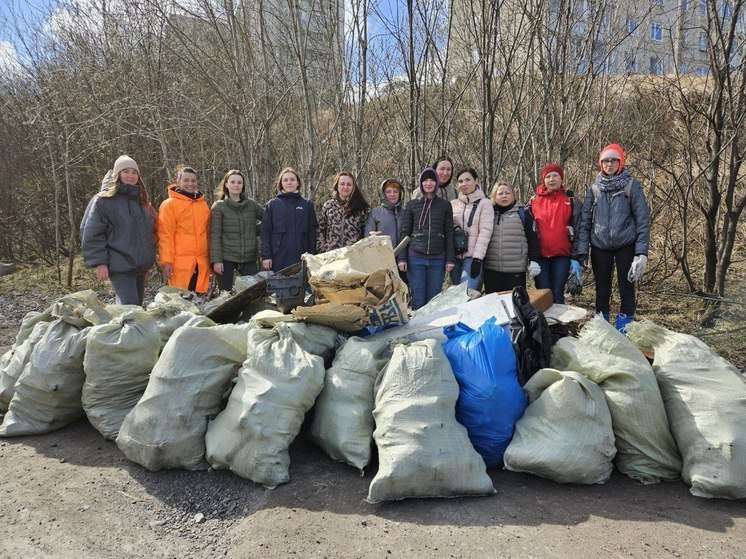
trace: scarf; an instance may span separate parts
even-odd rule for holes
[[[623,168],[619,174],[612,176],[607,176],[600,173],[597,176],[594,182],[604,191],[615,191],[624,188],[631,178],[626,168]]]

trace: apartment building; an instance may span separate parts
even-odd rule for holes
[[[341,68],[344,50],[344,21],[345,15],[344,0],[249,0],[241,4],[256,44],[264,41],[266,48],[262,50],[271,55],[276,66],[282,69],[288,82],[300,80],[301,67],[305,69],[306,79],[317,88],[330,80],[331,72],[337,66]]]
[[[709,70],[708,45],[708,0],[452,0],[451,6],[453,19],[451,45],[452,68],[456,74],[468,73],[491,46],[511,53],[511,58],[535,64],[550,64],[563,71],[662,75],[679,72],[706,76]],[[719,17],[726,23],[732,16],[732,0],[719,0],[717,4]],[[491,33],[495,34],[492,41],[486,39]]]

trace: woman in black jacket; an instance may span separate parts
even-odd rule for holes
[[[422,171],[418,182],[422,197],[411,201],[405,208],[399,238],[410,237],[408,251],[399,255],[398,268],[407,274],[411,292],[412,308],[416,310],[423,306],[441,291],[446,272],[450,272],[454,268],[455,262],[453,232],[453,216],[450,203],[444,199],[437,197],[438,177],[435,169],[427,168]]]

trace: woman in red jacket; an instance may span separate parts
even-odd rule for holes
[[[535,278],[535,284],[538,289],[551,289],[554,303],[564,303],[564,288],[569,272],[573,253],[574,221],[579,215],[580,206],[575,204],[572,196],[565,191],[563,167],[556,163],[551,163],[543,168],[541,174],[542,183],[537,187],[536,192],[530,203],[530,210],[534,218],[539,241],[540,257],[538,263],[541,270]],[[578,211],[573,210],[578,206]]]

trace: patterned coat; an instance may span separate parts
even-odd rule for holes
[[[363,238],[368,212],[363,212],[355,215],[345,216],[345,209],[335,192],[333,197],[325,202],[318,217],[317,242],[317,251],[321,253],[351,245]]]

